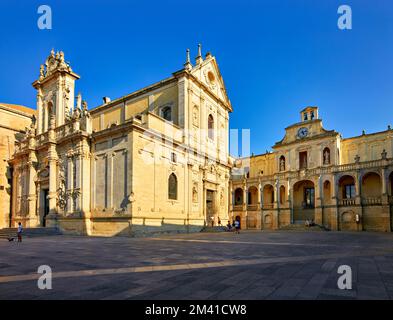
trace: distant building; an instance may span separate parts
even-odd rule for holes
[[[228,149],[229,113],[232,109],[215,57],[209,53],[203,58],[199,47],[195,65],[191,64],[188,51],[184,67],[168,78],[113,101],[105,96],[103,104],[89,111],[80,94],[75,97],[75,81],[80,78],[65,61],[63,52],[52,52],[40,69],[39,78],[32,84],[37,91],[37,119],[17,143],[10,163],[13,169],[11,225],[15,226],[21,221],[25,227],[46,226],[56,226],[67,233],[110,236],[120,234],[130,235],[147,232],[200,230],[205,224],[217,225],[219,218],[224,221],[228,219],[230,166]],[[6,221],[7,211],[3,211],[5,216],[1,218]],[[30,119],[23,126],[31,126]]]
[[[273,152],[242,159],[236,161],[237,166],[233,171],[231,183],[231,215],[235,218],[241,219],[243,228],[258,229],[276,229],[291,224],[314,220],[318,224],[324,225],[334,230],[361,230],[392,231],[393,200],[392,196],[393,188],[393,131],[390,127],[385,131],[348,138],[343,139],[339,133],[333,130],[325,130],[319,117],[317,107],[308,107],[300,112],[300,122],[287,127],[285,137],[273,146]]]

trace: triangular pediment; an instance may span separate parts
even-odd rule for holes
[[[322,122],[320,119],[316,119],[316,120],[300,122],[286,128],[286,133],[284,137],[281,141],[277,142],[273,148],[279,148],[279,147],[294,143],[302,143],[306,142],[311,139],[329,137],[337,135],[337,133],[333,130],[327,130],[323,128]]]
[[[191,71],[191,74],[207,87],[210,91],[227,105],[231,108],[230,100],[228,98],[225,85],[215,57],[208,54],[205,60],[193,67]]]

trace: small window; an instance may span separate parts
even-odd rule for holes
[[[168,198],[172,200],[177,200],[177,178],[175,174],[173,173],[169,176],[168,181]]]
[[[172,151],[171,156],[171,161],[174,163],[178,162],[177,161],[177,157],[176,153],[173,153]]]
[[[208,117],[208,135],[209,139],[213,140],[214,138],[214,119],[212,115],[210,114]]]
[[[304,191],[304,204],[305,208],[314,208],[315,203],[314,202],[314,195],[315,191],[314,188],[305,188]]]
[[[161,109],[161,117],[168,121],[172,121],[172,108],[169,106],[167,106]]]
[[[307,167],[307,151],[303,151],[305,152],[300,152],[299,155],[299,165],[300,169],[306,169]]]
[[[306,112],[303,114],[303,118],[305,122],[306,121],[308,120],[308,116]]]

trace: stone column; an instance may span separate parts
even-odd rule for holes
[[[248,210],[247,212],[248,206],[248,191],[247,187],[248,187],[246,183],[244,183],[243,188],[243,203],[244,219],[244,223],[242,220],[241,225],[241,227],[245,229],[249,228],[248,227]]]
[[[67,165],[67,169],[66,186],[65,184],[66,191],[67,193],[71,191],[73,187],[73,180],[72,182],[73,176],[73,168],[72,153],[68,154],[66,160],[67,162],[66,167]],[[68,214],[72,213],[73,210],[72,205],[73,202],[71,197],[68,197],[66,201],[67,201],[66,207],[66,211]]]
[[[316,180],[315,193],[315,199],[316,197],[314,213],[315,223],[318,224],[322,224],[322,193],[323,195],[322,188],[322,181],[321,176],[318,176]]]
[[[58,158],[56,148],[56,144],[52,143],[51,143],[49,147],[48,153],[49,169],[49,192],[48,196],[49,200],[49,214],[53,215],[57,213],[56,203],[57,201],[57,160]]]
[[[228,213],[233,212],[234,198],[234,194],[232,181],[229,181],[229,204]]]
[[[273,229],[278,229],[279,225],[279,185],[279,181],[277,178],[276,180],[273,184],[274,199],[273,210],[272,208],[273,216]]]
[[[338,200],[338,177],[334,174],[333,173],[332,180],[332,196],[331,203],[332,207],[330,213],[329,223],[331,227],[332,230],[338,230],[339,224]]]
[[[361,181],[362,177],[360,173],[361,172],[357,172],[356,174],[355,181],[355,188],[356,196],[355,201],[357,205],[361,205],[361,193],[362,195],[361,186]]]
[[[37,214],[36,213],[36,201],[37,197],[36,192],[36,187],[34,179],[36,175],[36,171],[35,167],[36,159],[35,151],[31,150],[29,154],[28,167],[28,202],[28,208],[29,226],[32,227],[39,225],[39,219]]]
[[[90,182],[91,177],[90,173],[91,169],[90,162],[90,152],[88,144],[85,139],[81,141],[82,147],[82,151],[80,155],[79,161],[80,183],[80,190],[79,201],[81,216],[85,219],[84,223],[86,228],[86,232],[89,236],[91,233],[91,229],[92,227],[90,222],[91,212],[90,202],[91,192],[91,186]]]
[[[288,204],[290,211],[290,223],[293,224],[294,222],[294,218],[293,201],[293,188],[290,181],[288,181]]]
[[[42,92],[40,87],[38,87],[37,98],[37,109],[38,113],[37,118],[37,134],[41,134],[43,130],[43,107],[42,96]]]
[[[387,183],[386,170],[385,168],[381,168],[381,202],[383,219],[385,220],[386,229],[388,229],[385,231],[392,231],[391,220],[390,213],[391,215],[390,208],[389,199],[387,189]]]
[[[245,211],[247,207],[247,187],[246,183],[243,183],[243,200],[242,207],[243,211]]]
[[[387,184],[386,170],[387,169],[383,168],[381,170],[381,186],[382,204],[383,204],[387,205],[389,201],[388,197]]]

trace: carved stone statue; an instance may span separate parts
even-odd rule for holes
[[[194,202],[198,202],[198,185],[195,183],[193,187],[192,194],[193,203]]]
[[[280,161],[280,171],[285,171],[285,162],[284,158],[281,158]]]
[[[325,165],[330,164],[330,152],[327,150],[326,149],[323,155],[323,162]]]

